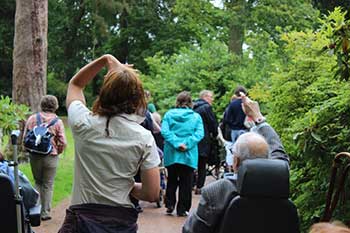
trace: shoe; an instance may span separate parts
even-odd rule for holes
[[[175,210],[174,209],[173,207],[168,207],[166,211],[167,214],[173,214],[171,213]]]
[[[47,221],[52,219],[52,217],[50,216],[42,216],[41,219],[43,221]]]
[[[180,217],[187,217],[189,213],[187,211],[183,212],[177,213],[177,216]]]
[[[142,213],[143,212],[143,208],[140,206],[136,206],[135,208],[138,213]]]
[[[195,191],[195,195],[200,195],[201,193],[201,189],[200,188],[196,188]]]

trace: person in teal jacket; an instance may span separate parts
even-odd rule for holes
[[[178,216],[187,216],[192,203],[192,191],[193,173],[194,169],[197,169],[198,161],[198,144],[204,135],[203,123],[200,115],[192,110],[192,100],[189,92],[184,91],[177,95],[176,104],[176,108],[168,110],[163,119],[161,133],[165,140],[164,151],[164,164],[168,172],[168,180],[167,184],[165,205],[167,209],[167,213],[170,214],[174,211],[175,205]],[[178,204],[176,204],[176,191],[179,186]]]

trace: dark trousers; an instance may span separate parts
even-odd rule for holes
[[[59,231],[59,233],[137,233],[137,223],[138,214],[134,208],[128,208],[117,206],[112,206],[96,204],[83,204],[79,205],[72,205],[66,210],[66,214],[64,222]]]
[[[201,188],[204,186],[206,177],[206,166],[207,160],[208,158],[203,156],[199,156],[198,165],[198,175],[196,183],[196,187],[200,189]]]
[[[173,165],[166,167],[168,172],[168,178],[166,192],[166,204],[165,202],[167,208],[174,208],[176,203],[176,193],[177,187],[179,187],[178,198],[178,202],[176,208],[177,213],[180,214],[190,210],[192,201],[192,193],[193,171],[194,169],[188,166],[181,164],[173,164]]]

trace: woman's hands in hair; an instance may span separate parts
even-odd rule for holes
[[[112,55],[108,54],[107,54],[103,56],[106,60],[106,66],[108,70],[108,73],[128,67],[133,67],[133,64],[123,64]]]
[[[120,68],[124,65],[120,63],[113,55],[107,54],[103,56],[106,60],[106,66],[108,70],[108,72],[109,72],[120,69]]]

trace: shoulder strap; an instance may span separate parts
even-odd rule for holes
[[[40,126],[42,122],[41,121],[40,113],[39,112],[36,114],[37,126]]]
[[[55,117],[46,127],[48,128],[54,125],[54,123],[55,125],[58,120],[58,117]]]

